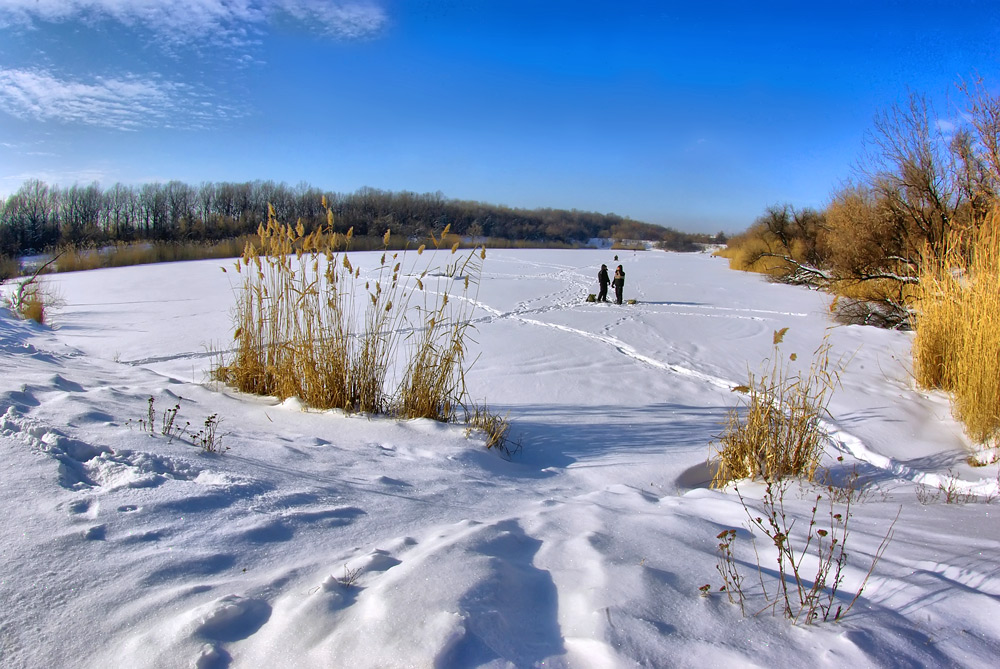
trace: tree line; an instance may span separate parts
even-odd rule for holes
[[[342,233],[353,227],[355,236],[381,236],[388,230],[408,238],[421,238],[449,227],[453,234],[480,238],[575,245],[593,238],[639,239],[656,241],[679,249],[715,239],[711,236],[687,233],[610,214],[558,209],[522,209],[446,198],[440,193],[393,192],[366,187],[349,194],[328,193],[304,183],[294,187],[270,181],[203,183],[196,187],[179,181],[133,185],[116,184],[104,190],[96,183],[61,187],[30,178],[0,206],[0,256],[14,257],[64,247],[84,247],[145,241],[160,242],[218,241],[256,232],[258,225],[267,220],[269,206],[273,207],[278,221],[303,223],[307,230],[328,221],[323,198],[334,215],[334,229]]]
[[[992,213],[1000,202],[1000,96],[990,95],[982,81],[958,84],[963,104],[950,118],[940,118],[924,94],[914,93],[876,116],[854,178],[836,191],[826,209],[797,208],[790,204],[772,205],[743,233],[730,239],[726,254],[735,268],[764,272],[781,281],[824,287],[841,297],[836,306],[844,320],[904,328],[912,322],[914,293],[923,267],[938,261],[954,248],[956,238],[971,239],[994,220]]]

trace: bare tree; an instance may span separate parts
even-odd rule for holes
[[[947,142],[925,96],[912,93],[905,105],[895,105],[876,116],[873,131],[870,136],[873,148],[868,155],[868,169],[863,171],[869,184],[899,216],[895,219],[906,229],[900,232],[910,241],[907,254],[920,255],[925,241],[934,250],[940,249],[947,231],[951,227],[955,210],[961,205],[962,195],[949,168],[951,164]]]
[[[966,102],[966,113],[975,131],[977,148],[986,173],[989,192],[995,196],[1000,190],[1000,96],[990,95],[980,77],[970,83],[959,82],[959,89],[964,94]]]

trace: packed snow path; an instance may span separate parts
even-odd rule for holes
[[[970,468],[961,434],[943,397],[914,391],[907,369],[909,334],[830,325],[825,296],[730,271],[719,258],[653,252],[620,252],[630,305],[585,303],[602,262],[612,265],[610,251],[489,251],[474,300],[473,367],[466,376],[473,399],[509,416],[524,450],[509,461],[483,449],[481,439],[458,426],[305,411],[295,402],[243,396],[206,380],[215,352],[229,347],[234,274],[218,261],[104,270],[50,278],[64,302],[49,329],[0,317],[0,445],[7,459],[0,482],[3,510],[0,664],[5,667],[496,667],[767,666],[794,662],[825,666],[993,666],[997,652],[1000,584],[993,570],[1000,529],[988,503],[920,503],[914,482],[995,495],[997,466]],[[835,625],[798,628],[769,615],[746,619],[722,596],[700,597],[702,584],[717,586],[716,534],[736,527],[746,542],[746,515],[736,496],[706,489],[704,464],[735,396],[730,389],[771,354],[772,331],[790,327],[781,350],[807,360],[826,335],[845,366],[830,408],[828,464],[834,481],[858,471],[871,493],[854,511],[846,590],[857,587],[894,516],[901,515],[890,547],[849,618]],[[179,404],[178,424],[191,423],[180,439],[142,431],[152,396],[159,428],[164,412]],[[210,415],[220,418],[223,455],[202,454],[189,438]],[[788,500],[790,513],[806,517],[812,492]],[[759,486],[746,485],[748,499],[760,496]]]

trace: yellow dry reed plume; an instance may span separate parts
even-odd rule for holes
[[[244,286],[238,295],[235,313],[235,354],[230,363],[216,370],[216,376],[243,391],[285,398],[295,396],[314,406],[341,407],[348,403],[345,395],[344,344],[348,327],[332,327],[344,313],[339,293],[330,285],[336,277],[328,271],[321,272],[320,251],[327,260],[341,240],[321,229],[307,235],[302,222],[294,226],[278,224],[271,209],[267,222],[260,225],[256,244],[248,243],[237,269],[244,277]]]
[[[997,446],[1000,435],[1000,324],[1000,210],[995,210],[978,229],[951,232],[945,254],[924,261],[917,307],[916,332],[912,351],[916,382],[923,387],[941,389],[951,394],[956,415],[963,423],[970,438],[983,446]]]
[[[829,356],[830,344],[826,339],[815,352],[809,371],[804,374],[791,370],[791,363],[797,359],[794,354],[785,359],[781,354],[780,346],[787,328],[774,332],[772,357],[767,361],[760,376],[750,372],[748,383],[733,389],[745,395],[743,413],[737,407],[729,412],[726,425],[717,447],[718,465],[712,483],[712,487],[722,487],[731,481],[748,478],[778,479],[789,476],[802,477],[813,481],[822,454],[825,435],[820,421],[826,412],[830,393],[839,381],[837,373],[830,370]]]
[[[257,243],[247,244],[236,270],[244,276],[235,311],[235,350],[229,363],[216,369],[215,376],[243,391],[282,398],[297,397],[310,407],[377,413],[383,413],[405,404],[392,398],[409,394],[415,379],[438,379],[432,386],[439,409],[434,417],[444,420],[451,418],[464,390],[463,371],[464,334],[471,319],[452,319],[452,337],[443,346],[439,326],[446,321],[447,292],[436,294],[430,302],[421,280],[427,276],[427,269],[415,279],[416,289],[401,282],[402,259],[384,249],[378,265],[361,284],[362,267],[339,250],[349,248],[354,229],[341,236],[326,227],[308,233],[300,220],[295,226],[278,223],[271,209],[267,221],[259,226]],[[405,385],[394,392],[389,381],[403,333],[420,331],[406,321],[411,299],[417,289],[424,294],[425,313],[435,313],[429,347],[417,347],[403,367],[408,370]],[[384,248],[390,243],[389,231],[382,238]]]

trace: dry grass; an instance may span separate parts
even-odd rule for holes
[[[37,283],[31,283],[23,292],[16,311],[22,318],[42,324],[46,323],[48,307],[48,299],[41,284]]]
[[[619,240],[614,240],[611,246],[611,250],[634,251],[643,251],[647,250],[644,243],[638,242]]]
[[[928,388],[939,388],[952,394],[956,415],[964,424],[970,438],[985,446],[996,446],[1000,433],[1000,320],[1000,209],[979,229],[965,233],[955,232],[950,237],[947,251],[939,258],[925,261],[917,304],[916,335],[913,346],[914,373],[918,384]]]
[[[498,450],[507,456],[514,454],[521,448],[519,443],[512,444],[510,438],[510,430],[511,426],[507,416],[502,416],[491,411],[485,406],[474,405],[466,408],[466,414],[465,423],[469,426],[469,430],[480,430],[486,435],[486,448]]]
[[[775,332],[773,353],[760,376],[750,372],[748,384],[733,389],[745,395],[745,412],[735,408],[729,413],[727,425],[719,440],[721,446],[717,452],[719,464],[712,482],[712,487],[722,487],[734,480],[760,477],[770,481],[790,476],[814,480],[822,452],[824,433],[821,426],[821,418],[826,411],[830,393],[838,381],[837,373],[830,370],[828,341],[824,341],[815,354],[808,373],[792,372],[791,365],[796,359],[795,353],[785,359],[781,354],[780,345],[787,328]]]
[[[102,248],[91,248],[69,247],[63,249],[59,260],[55,267],[55,271],[64,272],[155,263],[220,258],[234,258],[240,256],[250,238],[243,237],[212,242],[187,242],[120,243]]]
[[[328,212],[328,225],[306,235],[303,227],[277,223],[272,212],[266,224],[259,227],[257,242],[248,245],[235,268],[244,276],[235,311],[235,352],[229,361],[215,370],[215,377],[243,391],[282,398],[297,397],[310,407],[451,420],[464,394],[464,353],[469,321],[462,308],[450,309],[448,288],[457,282],[448,278],[444,291],[432,291],[429,282],[441,279],[429,267],[408,277],[402,275],[405,254],[383,251],[377,267],[362,274],[362,267],[354,265],[346,252],[354,235],[332,233],[332,214]],[[466,293],[476,284],[470,275],[478,275],[479,263],[474,252],[461,264]],[[395,369],[405,369],[401,383],[394,389],[391,376]],[[421,307],[410,308],[417,295],[424,301]],[[383,247],[388,248],[391,236],[386,231]],[[404,349],[402,344],[408,336],[411,345]],[[461,305],[473,304],[463,299]]]
[[[56,256],[37,269],[30,277],[20,280],[13,291],[5,298],[6,305],[10,310],[21,318],[35,321],[41,324],[47,323],[47,314],[51,308],[62,303],[61,296],[49,285],[43,282],[39,275],[58,260],[59,256]]]
[[[413,333],[407,370],[399,392],[394,412],[405,418],[430,418],[442,421],[454,420],[456,409],[455,401],[465,396],[464,376],[465,342],[466,331],[470,326],[467,320],[449,321],[445,311],[448,303],[446,294],[438,310],[427,316],[427,321],[421,330]]]
[[[17,276],[20,272],[20,267],[18,259],[0,255],[0,285],[6,280]]]
[[[713,255],[726,258],[729,262],[730,269],[764,274],[772,278],[779,278],[789,273],[791,267],[789,263],[779,258],[767,255],[772,249],[764,239],[748,235],[731,240],[730,244],[714,253]]]

